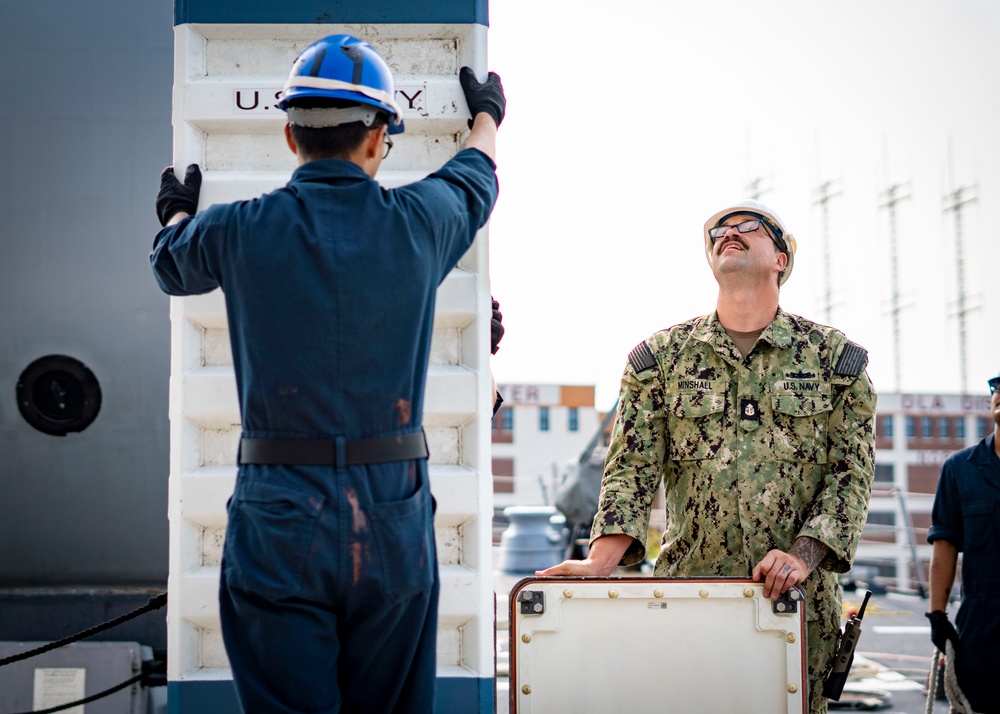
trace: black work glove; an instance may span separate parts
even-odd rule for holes
[[[957,654],[961,643],[957,632],[951,622],[949,621],[946,613],[939,610],[924,615],[930,620],[931,628],[931,638],[933,643],[941,653],[946,653],[946,641],[951,641]]]
[[[156,210],[158,218],[163,226],[177,213],[182,212],[192,215],[196,213],[202,180],[200,169],[197,164],[192,164],[187,167],[183,184],[175,177],[172,165],[166,168],[161,174],[161,182],[156,201]]]
[[[478,113],[484,112],[492,116],[498,128],[505,114],[506,100],[500,78],[495,72],[489,72],[485,83],[480,83],[471,68],[466,66],[461,68],[459,78],[472,117],[469,121],[469,128],[473,126],[473,121]]]
[[[491,295],[492,308],[491,329],[491,354],[495,354],[498,349],[498,345],[501,339],[504,334],[505,330],[502,324],[502,314],[499,310],[499,303],[493,299]]]

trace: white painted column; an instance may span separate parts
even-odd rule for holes
[[[467,131],[468,110],[457,78],[460,66],[469,65],[482,77],[486,71],[486,27],[479,24],[318,25],[314,24],[181,24],[175,27],[174,162],[180,176],[189,163],[200,163],[204,177],[200,207],[252,197],[285,184],[297,164],[281,133],[285,115],[273,105],[295,57],[310,43],[328,34],[349,33],[365,39],[383,55],[393,69],[406,127],[376,178],[388,188],[412,182],[438,168],[457,152]],[[479,692],[489,690],[489,702],[470,700],[469,712],[492,711],[492,682],[494,675],[494,617],[491,555],[492,479],[490,469],[491,380],[489,373],[489,297],[486,228],[438,291],[424,419],[429,444],[431,485],[438,504],[435,523],[442,580],[438,642],[439,691],[470,678]],[[236,478],[235,456],[241,428],[223,296],[219,291],[200,297],[171,298],[170,458],[169,496],[170,556],[168,623],[168,677],[175,693],[179,684],[232,679],[220,631],[217,591],[227,502]]]

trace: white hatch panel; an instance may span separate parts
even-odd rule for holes
[[[775,605],[763,596],[763,584],[733,579],[587,578],[522,580],[511,592],[511,644],[510,714],[640,712],[738,712],[746,714],[797,714],[807,711],[804,602],[788,598]]]

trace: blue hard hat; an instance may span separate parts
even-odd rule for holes
[[[326,37],[311,44],[295,60],[277,106],[285,111],[298,98],[324,98],[345,100],[375,107],[389,114],[388,134],[403,133],[404,127],[400,109],[394,98],[394,81],[390,68],[382,57],[366,42],[350,35],[338,34]]]

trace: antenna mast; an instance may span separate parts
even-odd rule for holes
[[[958,292],[956,314],[959,327],[959,352],[961,389],[963,395],[968,393],[967,334],[967,324],[966,317],[977,308],[970,305],[965,280],[965,267],[962,222],[962,208],[969,203],[975,202],[977,198],[966,193],[975,190],[974,186],[958,187],[944,196],[944,212],[953,212],[955,225],[955,240],[957,275],[957,288]]]
[[[828,206],[830,199],[839,195],[841,191],[832,191],[833,181],[827,180],[817,188],[818,197],[814,203],[819,204],[821,208],[823,254],[824,288],[823,302],[821,307],[825,324],[830,325],[832,321],[832,310],[833,304],[832,300],[831,261],[831,244],[829,232],[829,225]]]
[[[760,200],[760,197],[769,189],[763,188],[763,183],[766,177],[758,176],[749,180],[745,187],[747,193],[747,197],[753,200]]]
[[[975,202],[978,197],[968,194],[975,191],[976,185],[960,186],[946,193],[943,199],[943,212],[953,212],[955,220],[956,274],[958,294],[955,313],[958,319],[959,331],[959,351],[961,390],[963,395],[968,394],[967,329],[966,316],[979,307],[970,305],[969,296],[966,289],[964,249],[962,226],[962,210],[965,205]],[[953,172],[953,153],[951,139],[948,140],[948,186],[954,185]]]
[[[890,261],[890,280],[891,290],[889,312],[892,320],[895,391],[901,393],[901,343],[900,314],[903,308],[899,301],[901,297],[898,265],[899,261],[896,222],[896,205],[900,202],[909,198],[909,194],[901,195],[901,191],[906,185],[897,183],[890,185],[881,195],[885,198],[879,207],[888,209],[889,215]]]

